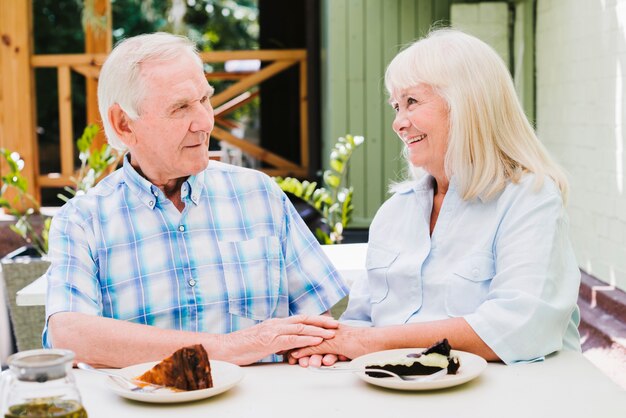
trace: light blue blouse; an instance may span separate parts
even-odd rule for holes
[[[519,184],[510,183],[497,197],[487,201],[479,199],[465,201],[458,195],[453,178],[444,200],[432,237],[429,230],[435,180],[428,175],[418,181],[401,185],[393,196],[380,208],[371,225],[366,263],[367,276],[356,281],[351,289],[348,308],[340,320],[348,324],[362,326],[382,326],[463,317],[486,344],[506,363],[535,360],[562,348],[580,351],[580,337],[577,329],[580,318],[577,302],[580,274],[568,236],[568,221],[559,189],[551,179],[546,179],[538,189],[535,175],[526,175]]]

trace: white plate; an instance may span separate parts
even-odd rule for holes
[[[214,396],[224,392],[236,385],[243,377],[243,370],[238,366],[224,361],[210,360],[213,388],[188,391],[171,391],[167,389],[159,389],[153,392],[134,392],[123,388],[113,381],[113,379],[107,378],[107,384],[112,391],[121,396],[130,399],[138,401],[156,403],[173,403],[193,401]],[[129,378],[135,378],[151,368],[159,362],[151,362],[131,366],[115,371],[119,374]]]
[[[460,366],[456,374],[452,375],[449,374],[432,381],[418,382],[420,381],[401,381],[394,378],[379,378],[371,377],[364,373],[356,373],[361,379],[368,383],[379,386],[392,389],[413,391],[418,390],[428,390],[445,388],[463,384],[479,376],[487,366],[487,362],[483,358],[471,353],[455,350],[451,350],[451,353],[458,356],[460,361]],[[403,357],[408,354],[424,351],[424,348],[411,348],[407,349],[401,349],[389,350],[371,353],[354,359],[350,362],[350,367],[362,368],[369,364],[390,362]]]

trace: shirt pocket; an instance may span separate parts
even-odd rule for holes
[[[455,317],[466,315],[474,312],[487,298],[492,279],[495,275],[495,261],[493,255],[489,254],[477,254],[468,256],[461,261],[449,278],[446,291],[446,310],[449,315]]]
[[[387,296],[389,291],[388,276],[390,267],[396,259],[398,255],[398,253],[368,245],[366,260],[366,266],[370,288],[370,303],[381,303]]]
[[[278,238],[274,236],[265,236],[242,241],[218,242],[228,297],[228,309],[230,314],[257,320],[264,320],[270,318],[277,305],[281,271],[280,243]]]

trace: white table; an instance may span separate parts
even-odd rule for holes
[[[365,272],[365,257],[367,248],[367,244],[322,245],[323,250],[340,273],[348,286],[358,277]],[[45,276],[42,276],[16,293],[16,305],[23,306],[45,305],[46,300],[47,282]]]
[[[626,392],[612,382],[579,353],[561,352],[548,358],[545,362],[507,366],[500,364],[490,364],[482,375],[467,384],[447,389],[425,392],[403,392],[384,389],[372,386],[349,374],[323,374],[284,364],[269,364],[244,367],[245,376],[239,384],[229,391],[215,397],[190,403],[161,405],[133,402],[119,397],[107,389],[104,377],[79,370],[74,371],[84,404],[90,418],[109,417],[158,417],[299,418],[352,418],[439,417],[576,418],[623,418],[626,413]]]

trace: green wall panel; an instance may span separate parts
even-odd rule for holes
[[[405,169],[401,142],[392,131],[393,112],[388,104],[383,79],[386,66],[401,48],[426,33],[432,22],[449,18],[449,0],[323,0],[322,5],[322,99],[323,165],[327,168],[329,151],[338,137],[348,133],[365,136],[365,143],[352,157],[349,180],[355,189],[354,201],[355,209],[352,226],[368,226],[376,211],[388,196],[387,189],[390,183],[403,178]]]

